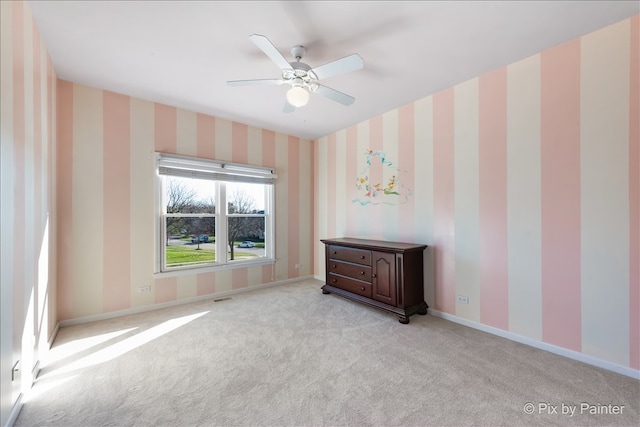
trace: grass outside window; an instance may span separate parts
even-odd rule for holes
[[[196,245],[191,246],[189,245],[177,246],[171,245],[165,247],[166,261],[167,267],[175,267],[206,263],[213,263],[215,260],[215,249],[197,249]],[[236,260],[257,258],[256,254],[235,251]],[[264,243],[261,243],[262,247],[264,247]]]

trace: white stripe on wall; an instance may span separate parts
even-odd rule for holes
[[[476,322],[480,321],[480,265],[479,192],[479,79],[476,78],[454,87],[454,162],[455,244],[456,258],[455,267],[456,293],[467,296],[469,300],[468,304],[456,303],[456,315]]]
[[[29,9],[25,7],[25,12],[23,16],[24,50],[24,132],[25,139],[24,144],[24,205],[25,209],[24,216],[25,223],[24,248],[24,263],[21,267],[24,271],[24,278],[23,297],[25,314],[30,317],[33,313],[27,311],[30,299],[34,298],[33,291],[35,280],[34,257],[37,261],[37,250],[35,246],[35,240],[40,241],[40,236],[36,236],[36,232],[41,228],[36,224],[34,207],[35,199],[35,140],[34,94],[33,29],[33,19]],[[33,333],[33,318],[26,318],[25,332]],[[32,351],[30,349],[23,354],[23,358],[27,356],[32,357]],[[33,338],[24,336],[22,344]],[[28,362],[23,360],[24,366],[29,366]],[[40,208],[45,210],[45,205]]]
[[[190,298],[197,296],[197,274],[190,275],[183,275],[177,276],[177,300],[185,299]]]
[[[232,161],[232,122],[224,119],[215,118],[215,156],[217,160]]]
[[[262,266],[255,266],[253,267],[248,267],[247,270],[247,282],[249,287],[262,284],[263,283],[262,278],[262,270],[263,272]]]
[[[315,221],[317,222],[318,232],[318,241],[315,242],[317,266],[316,276],[324,278],[326,270],[324,260],[325,247],[319,240],[334,236],[328,236],[327,231],[328,226],[327,209],[327,169],[328,161],[327,157],[328,141],[328,137],[323,137],[316,141],[318,149],[318,158],[315,165],[319,165],[318,170],[317,196],[315,206],[316,216]]]
[[[218,293],[222,292],[231,291],[233,282],[232,277],[233,270],[230,269],[226,270],[219,270],[215,272],[215,292]]]
[[[311,206],[311,199],[313,196],[310,191],[311,187],[312,173],[311,163],[312,159],[311,147],[310,140],[300,140],[299,161],[300,166],[299,173],[300,186],[299,189],[299,210],[300,217],[298,233],[299,239],[299,257],[300,269],[298,273],[301,276],[309,276],[313,271],[312,266],[309,265],[311,258],[311,245],[309,243],[313,238],[313,231],[309,223],[312,217]]]
[[[262,146],[262,129],[248,125],[247,132],[248,148],[247,159],[248,164],[255,165],[262,165],[263,161],[262,154],[263,153]],[[247,269],[247,274],[248,286],[254,286],[262,283],[262,267],[251,267]]]
[[[36,212],[41,239],[37,241],[41,244],[38,261],[39,265],[37,299],[38,304],[36,320],[40,319],[44,323],[39,326],[40,340],[38,344],[38,357],[46,355],[46,343],[49,338],[49,320],[51,310],[47,309],[56,305],[51,305],[47,293],[47,287],[54,288],[55,284],[54,280],[56,264],[52,254],[52,247],[56,244],[56,240],[52,237],[53,221],[55,220],[53,206],[49,205],[51,187],[48,185],[51,174],[49,163],[51,152],[49,146],[52,136],[49,132],[48,99],[48,90],[51,90],[47,76],[48,55],[42,40],[38,39],[40,51],[40,68],[39,73],[40,95],[40,109],[41,139],[37,142],[41,153],[40,164],[36,166],[39,171],[38,177],[40,181],[40,212]],[[56,293],[52,290],[51,294]]]
[[[74,318],[102,312],[104,266],[103,209],[103,132],[96,132],[96,129],[103,129],[103,91],[80,85],[73,85],[73,120],[72,201],[73,223],[72,239],[73,265],[72,276],[74,280],[72,305]],[[86,206],[91,206],[89,216]]]
[[[507,67],[507,197],[508,269],[509,331],[538,340],[542,340],[541,233],[541,195],[540,112],[540,55],[536,55]]]
[[[13,320],[13,291],[15,287],[14,278],[14,226],[15,214],[14,209],[7,209],[3,207],[14,206],[14,175],[15,171],[14,160],[13,100],[14,96],[13,89],[14,80],[13,75],[13,2],[1,1],[0,6],[0,46],[2,54],[0,65],[1,78],[0,83],[0,106],[1,110],[0,119],[0,181],[0,204],[3,208],[0,220],[0,278],[2,285],[0,289],[0,323],[2,327],[0,338],[1,369],[3,373],[3,379],[0,383],[0,394],[2,398],[2,405],[13,404],[12,390],[13,384],[9,381],[4,381],[4,373],[10,372],[14,358],[13,333],[14,329]],[[5,416],[3,412],[3,422]]]
[[[281,280],[288,277],[288,198],[288,181],[291,177],[287,167],[288,163],[288,136],[280,133],[275,133],[275,147],[276,153],[275,157],[276,165],[277,183],[275,191],[275,196],[276,222],[275,227],[276,249],[276,276],[275,280]]]
[[[155,188],[154,129],[155,111],[153,103],[135,98],[130,98],[130,225],[130,252],[133,258],[130,265],[131,289],[131,303],[133,307],[137,306],[153,304],[154,281],[152,274],[155,270],[156,235],[153,218],[158,210],[155,205],[155,191],[148,191]],[[138,293],[138,287],[152,286],[152,293]]]
[[[406,168],[412,165],[399,165],[398,144],[398,118],[399,110],[395,109],[382,115],[382,148],[386,156],[385,160],[392,162],[392,167],[387,167],[383,166],[383,177],[382,186],[386,187],[393,175],[398,176],[397,168]],[[379,206],[383,211],[384,224],[380,225],[382,235],[385,240],[394,241],[398,240],[399,230],[398,224],[400,220],[399,211],[401,208],[398,203],[399,201],[396,196],[383,196],[382,201],[387,202]]]
[[[262,130],[256,127],[248,126],[248,156],[247,163],[253,165],[262,165]]]
[[[177,109],[177,115],[176,132],[177,136],[176,147],[178,153],[189,156],[197,156],[197,114],[193,112],[181,109]]]
[[[364,153],[370,148],[370,128],[368,120],[357,124],[357,150],[356,152],[357,166],[356,172],[359,177],[367,167]],[[361,206],[360,203],[351,203],[350,209],[355,209],[357,212],[358,222],[357,220],[356,236],[366,236],[370,235],[370,216],[371,206]],[[365,193],[364,191],[358,191],[358,197],[363,198]],[[317,162],[320,166],[324,163]]]
[[[627,366],[629,362],[629,209],[629,121],[630,21],[626,20],[621,23],[583,37],[581,47],[581,239],[582,351],[587,354]]]

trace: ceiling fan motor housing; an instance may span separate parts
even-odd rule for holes
[[[306,48],[301,45],[296,45],[290,50],[296,61],[289,62],[265,36],[253,33],[249,38],[282,70],[282,79],[263,79],[228,81],[227,83],[233,86],[239,86],[261,84],[289,84],[292,88],[286,93],[295,92],[301,95],[306,91],[311,92],[318,92],[330,99],[346,106],[351,105],[356,99],[329,87],[320,84],[319,80],[363,68],[364,62],[358,54],[353,54],[335,61],[313,68],[300,61],[306,52]],[[291,109],[284,112],[291,112]]]

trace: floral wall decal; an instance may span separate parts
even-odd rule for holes
[[[407,172],[396,167],[392,162],[387,159],[384,151],[380,150],[374,151],[369,149],[364,153],[365,157],[366,166],[361,173],[357,176],[356,187],[360,195],[352,200],[353,203],[358,203],[363,206],[383,204],[394,205],[408,202],[408,198],[412,193],[411,189],[405,187],[401,180],[401,176]]]

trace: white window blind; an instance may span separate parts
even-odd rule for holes
[[[203,159],[177,155],[161,153],[156,153],[159,174],[191,178],[219,181],[252,183],[269,184],[274,184],[277,177],[272,168],[260,167],[213,160],[207,160]]]

